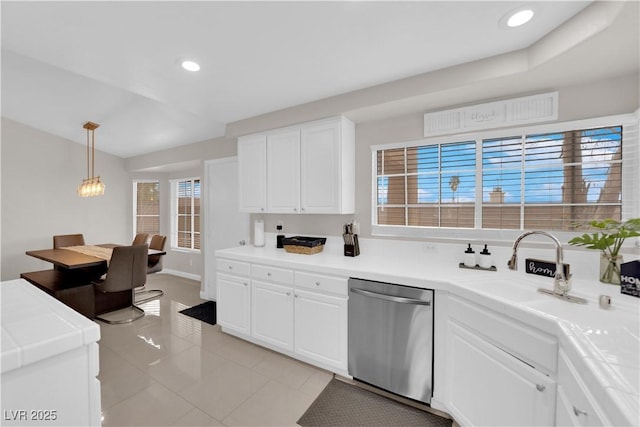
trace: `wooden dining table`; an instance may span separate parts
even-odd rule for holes
[[[106,272],[111,251],[106,250],[122,245],[108,243],[104,244],[50,249],[32,250],[25,252],[28,255],[55,265],[53,269],[21,273],[21,277],[29,282],[87,317],[92,318],[105,312],[131,305],[131,292],[124,292],[119,296],[114,294],[98,300],[94,297],[93,282]],[[166,255],[166,251],[162,250],[149,249],[148,255]]]
[[[108,260],[103,258],[67,248],[58,248],[54,249],[47,249],[26,251],[27,255],[49,262],[59,267],[70,270],[87,268],[105,266]],[[111,249],[120,245],[108,243],[108,244],[91,245],[83,246],[87,248],[95,247]],[[162,250],[148,249],[148,255],[166,255],[166,251]]]

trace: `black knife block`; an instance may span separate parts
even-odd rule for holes
[[[353,240],[354,244],[353,245],[345,244],[344,247],[344,256],[348,256],[353,257],[358,256],[360,253],[358,238],[358,235],[354,234],[353,236]]]

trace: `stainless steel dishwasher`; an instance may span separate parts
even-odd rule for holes
[[[351,376],[358,380],[402,396],[430,404],[432,393],[433,363],[433,290],[423,289],[353,278],[349,278],[348,324],[348,369]]]

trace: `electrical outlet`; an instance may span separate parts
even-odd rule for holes
[[[436,247],[434,244],[430,243],[424,243],[422,247],[422,251],[425,253],[431,253],[436,252]]]

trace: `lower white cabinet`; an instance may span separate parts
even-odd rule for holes
[[[224,331],[342,375],[347,375],[347,278],[324,275],[261,264],[253,264],[220,258],[217,265],[217,319]]]
[[[556,426],[597,426],[614,425],[604,415],[581,378],[578,371],[573,365],[562,349],[559,352],[558,375],[558,390],[557,399],[556,422]]]
[[[238,333],[248,335],[250,334],[251,301],[250,284],[249,279],[241,277],[218,273],[217,276],[217,323],[224,327],[232,330]]]
[[[347,298],[327,295],[296,289],[295,294],[295,353],[342,370],[347,370]]]
[[[554,424],[554,420],[556,393],[554,380],[506,352],[481,338],[463,326],[450,320],[449,325],[450,334],[449,353],[449,409],[461,425],[492,426],[548,426]]]
[[[252,293],[251,297],[252,303],[252,336],[266,342],[283,349],[293,351],[293,330],[294,324],[293,295],[293,288],[269,283],[256,280],[252,280]]]

